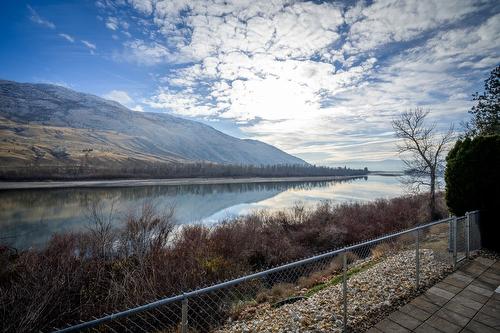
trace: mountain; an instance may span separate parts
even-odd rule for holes
[[[303,160],[288,154],[271,145],[255,140],[239,139],[225,134],[205,124],[161,113],[136,112],[128,109],[119,103],[88,94],[78,92],[59,86],[47,84],[34,84],[0,80],[0,164],[4,167],[10,167],[32,165],[69,165],[83,162],[103,167],[111,165],[125,165],[135,162],[139,163],[208,161],[216,163],[265,165],[278,164],[307,164]]]

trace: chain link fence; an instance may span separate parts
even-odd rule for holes
[[[454,223],[456,223],[456,229],[454,233],[454,234],[456,238],[456,251],[457,261],[461,261],[462,260],[466,257],[467,247],[466,243],[467,243],[466,235],[467,231],[466,221],[466,217],[464,216],[465,217],[456,218]]]
[[[375,321],[378,314],[404,301],[422,289],[432,285],[455,267],[458,262],[470,256],[471,252],[480,249],[481,243],[479,231],[479,212],[475,211],[458,218],[452,217],[325,253],[218,284],[210,287],[196,290],[75,325],[57,329],[56,332],[177,332],[181,333],[214,332],[250,332],[273,328],[278,331],[292,331],[311,330],[335,332],[357,330],[371,326],[370,318]]]

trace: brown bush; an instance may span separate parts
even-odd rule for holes
[[[256,297],[256,301],[259,303],[269,302],[273,303],[282,300],[291,296],[295,293],[295,285],[288,283],[279,283],[274,285],[273,285],[271,289],[266,289],[259,292]]]
[[[375,247],[371,249],[371,253],[374,258],[377,259],[381,258],[385,256],[391,252],[391,246],[387,243],[382,243],[375,246]]]
[[[308,289],[318,284],[323,282],[324,278],[329,275],[329,272],[325,271],[320,271],[322,272],[315,272],[307,276],[303,276],[299,278],[298,283],[298,284],[301,288],[305,288]]]

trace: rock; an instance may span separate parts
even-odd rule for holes
[[[353,330],[362,330],[369,327],[371,318],[377,318],[405,300],[413,296],[415,292],[414,274],[415,250],[407,250],[386,257],[380,262],[365,270],[350,277],[348,281],[348,319],[349,327]],[[278,308],[264,307],[252,317],[238,321],[228,323],[217,331],[221,333],[232,332],[242,332],[242,326],[253,332],[341,332],[343,327],[343,314],[342,283],[325,288],[306,299],[298,300],[292,304],[286,304]],[[449,263],[436,259],[440,256],[434,256],[432,250],[422,249],[420,253],[421,273],[421,287],[431,284],[449,271]],[[360,262],[369,262],[368,258]]]

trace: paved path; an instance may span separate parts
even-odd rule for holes
[[[479,333],[500,332],[500,261],[479,257],[474,260],[463,265],[455,272],[397,311],[393,313],[373,327],[368,332],[372,333],[413,332],[438,333],[469,332]]]

